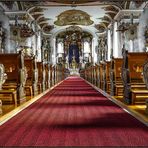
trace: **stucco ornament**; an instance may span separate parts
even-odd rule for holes
[[[94,22],[90,19],[90,15],[83,11],[79,10],[70,10],[62,12],[59,16],[57,16],[58,19],[53,23],[58,26],[73,25],[84,25],[88,26],[93,24]]]
[[[126,31],[125,32],[125,36],[127,40],[133,40],[137,38],[137,24],[133,24],[128,26],[128,30]]]

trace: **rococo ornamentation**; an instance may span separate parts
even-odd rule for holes
[[[89,14],[86,13],[86,12],[79,10],[67,10],[69,11],[65,11],[61,13],[58,17],[57,21],[54,22],[54,24],[58,26],[73,25],[84,25],[88,26],[93,24],[94,23],[90,18]]]

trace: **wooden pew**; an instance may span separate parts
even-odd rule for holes
[[[50,67],[49,63],[46,63],[45,66],[45,70],[46,74],[45,79],[45,87],[46,89],[50,88]]]
[[[81,78],[86,79],[85,74],[85,70],[84,69],[80,69],[80,77],[83,77]]]
[[[147,91],[148,89],[148,59],[143,65],[143,79],[146,85]],[[146,108],[145,111],[147,115],[148,113],[148,96],[145,103],[146,104]]]
[[[140,53],[139,52],[129,53],[127,50],[123,49],[123,57],[122,74],[122,78],[124,86],[123,89],[124,96],[124,100],[127,104],[131,104],[136,102],[137,98],[138,94],[139,96],[138,90],[140,90],[141,92],[141,96],[143,96],[144,91],[145,93],[146,86],[144,85],[143,78],[142,74],[143,68],[144,63],[147,61],[148,57],[148,53],[144,52]],[[138,89],[142,86],[140,85],[143,85],[143,89]],[[143,94],[142,92],[142,90],[144,90]],[[143,102],[143,99],[142,100]]]
[[[110,61],[106,61],[105,66],[106,64],[105,69],[106,75],[105,73],[106,77],[106,91],[109,95],[110,93],[111,88],[110,85],[111,85],[110,80],[110,70],[111,62]]]
[[[51,86],[55,85],[53,83],[53,67],[54,66],[50,65],[50,86]]]
[[[59,82],[63,80],[64,78],[64,68],[62,64],[58,64],[57,67],[57,82]]]
[[[145,85],[146,83],[147,90],[148,88],[148,58],[145,63],[143,65],[143,78]]]
[[[98,66],[99,65],[95,64],[94,69],[94,85],[97,86],[98,86]]]
[[[101,88],[101,77],[100,74],[101,76],[100,71],[100,64],[96,64],[96,86],[99,88]]]
[[[3,112],[2,109],[2,101],[0,99],[0,114],[1,116]]]
[[[103,89],[103,63],[99,63],[99,88],[102,89]]]
[[[88,71],[89,70],[85,69],[85,78],[88,82]]]
[[[91,82],[92,77],[92,73],[91,68],[90,66],[86,68],[87,81],[90,82]]]
[[[101,74],[102,78],[101,79],[101,86],[102,90],[106,91],[107,87],[107,83],[106,74],[106,62],[104,60],[101,64],[101,69],[102,67],[101,72],[102,70]]]
[[[56,81],[55,83],[56,72],[55,65],[53,65],[52,68],[52,84],[55,85]]]
[[[3,98],[4,97],[5,104],[6,102],[10,103],[10,102],[16,105],[14,106],[17,106],[17,91],[13,89],[4,89],[0,90],[0,96],[1,94]],[[10,97],[7,95],[11,95],[11,99],[13,100],[10,100]],[[14,87],[13,86],[13,88],[14,88]],[[8,96],[5,96],[6,95]]]
[[[35,56],[33,57],[27,58],[26,57],[24,62],[25,64],[26,69],[27,67],[27,72],[28,76],[26,82],[25,88],[26,90],[26,94],[27,92],[29,96],[34,96],[38,94],[38,86],[37,88],[38,80],[38,72],[36,60]]]
[[[110,70],[110,80],[111,88],[110,93],[112,96],[116,96],[117,94],[116,89],[117,85],[122,85],[121,73],[121,69],[123,60],[122,58],[114,58],[112,59],[110,65],[111,63]]]
[[[64,66],[62,68],[62,79],[63,81],[66,77],[70,76],[68,74],[65,78],[65,72],[66,70]],[[68,72],[69,74],[69,71]]]
[[[94,86],[95,84],[95,66],[93,66],[91,67],[92,73],[92,80],[91,82]]]
[[[38,92],[40,93],[44,91],[45,91],[45,79],[46,75],[45,66],[43,62],[37,62],[38,74]]]
[[[139,104],[144,103],[145,105],[145,102],[148,97],[148,90],[132,89],[131,90],[131,95],[132,101],[131,99],[131,104],[135,104],[135,102],[137,103],[141,103]]]
[[[24,55],[23,51],[18,52],[20,53],[11,53],[0,54],[0,63],[2,63],[4,65],[6,74],[7,74],[7,78],[6,81],[3,86],[6,87],[8,95],[13,90],[9,90],[9,86],[14,88],[16,90],[17,94],[17,102],[18,104],[22,103],[26,101],[26,99],[25,95],[26,95],[24,90],[27,77],[27,72],[24,65]],[[2,100],[3,101],[5,100],[5,96]]]

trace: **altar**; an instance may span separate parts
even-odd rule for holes
[[[79,64],[76,62],[75,57],[74,55],[72,58],[72,62],[71,62],[69,67],[70,75],[80,76],[78,75],[80,75],[79,72]]]
[[[69,69],[70,73],[70,76],[80,76],[78,67],[77,69],[73,69],[71,68]]]

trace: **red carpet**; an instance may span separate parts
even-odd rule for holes
[[[0,127],[0,146],[148,146],[148,128],[105,97],[80,78],[75,77],[71,77],[52,90],[33,104],[24,110],[7,122]]]

